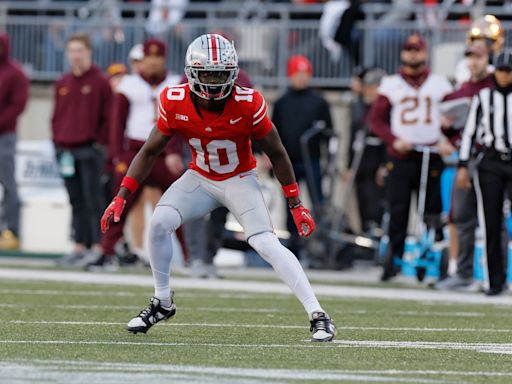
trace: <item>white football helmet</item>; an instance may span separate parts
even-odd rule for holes
[[[220,100],[225,98],[230,94],[239,71],[237,54],[233,44],[219,34],[204,34],[195,39],[188,47],[185,60],[185,72],[191,91],[201,98],[209,100]],[[199,75],[202,71],[206,72],[215,71],[228,73],[226,82],[218,84],[208,84],[200,81]]]

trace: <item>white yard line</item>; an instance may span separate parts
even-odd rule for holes
[[[50,345],[104,345],[115,346],[119,345],[128,346],[174,347],[201,347],[240,348],[285,349],[316,348],[320,347],[327,348],[339,348],[404,349],[443,350],[449,350],[472,351],[489,353],[512,354],[512,344],[508,343],[472,343],[450,342],[405,341],[386,341],[364,340],[336,340],[331,343],[320,346],[316,343],[309,343],[308,340],[300,344],[245,344],[223,343],[194,343],[190,342],[186,343],[174,342],[143,342],[115,341],[98,341],[90,340],[84,341],[62,340],[0,340],[0,344]]]
[[[279,373],[277,374],[314,373],[318,373],[313,370],[277,369],[269,369],[225,367],[161,364],[127,363],[115,362],[93,361],[61,360],[31,360],[15,359],[17,360],[0,362],[0,366],[12,364],[33,364],[37,366],[82,367],[95,367],[108,369],[125,370],[134,370],[172,372],[178,371],[189,372],[207,371],[205,373],[223,373],[250,372],[266,374]],[[334,369],[332,370],[322,370],[317,372],[336,374],[336,373],[357,374],[403,375],[436,375],[459,376],[469,376],[512,377],[512,372],[480,371],[457,371],[435,370],[401,370],[397,369],[377,370],[356,370]]]
[[[138,310],[141,308],[136,305],[103,305],[85,304],[81,305],[65,304],[27,304],[19,303],[15,304],[11,303],[0,303],[0,308],[31,308],[38,307],[62,309],[101,310]],[[393,312],[393,316],[432,317],[430,316],[443,317],[483,317],[487,316],[512,318],[512,313],[504,313],[472,312],[458,311],[454,312],[446,311],[434,311],[426,310],[424,311],[399,311]],[[231,307],[218,306],[216,307],[180,307],[180,311],[196,311],[228,313],[265,313],[271,315],[275,313],[284,314],[291,314],[297,312],[292,310],[284,310],[277,308],[253,308]],[[329,312],[332,314],[343,316],[348,315],[389,315],[389,312],[383,311],[359,310],[350,310],[338,309]],[[10,290],[11,295],[22,294],[20,295],[33,294],[31,293],[45,295],[47,291],[40,292],[28,290]],[[74,295],[69,291],[64,290],[60,291],[49,291],[56,296],[70,296]],[[179,297],[186,297],[197,298],[205,295],[202,294],[185,295],[180,292]],[[505,306],[501,306],[497,309],[504,310],[511,308]],[[255,296],[253,295],[245,295],[252,300]],[[108,296],[109,292],[105,292],[102,296]],[[0,294],[5,291],[0,290]],[[99,295],[99,292],[93,296]]]
[[[0,340],[0,344],[17,344],[40,345],[106,345],[113,346],[120,345],[127,346],[178,347],[213,347],[254,348],[263,348],[267,349],[284,348],[315,348],[318,346],[311,344],[247,344],[213,343],[193,343],[189,342],[185,343],[173,342],[140,342],[118,341],[95,341],[91,340],[85,341],[61,340]],[[332,344],[329,344],[325,346],[327,347],[335,348],[339,346]]]
[[[404,300],[421,301],[436,301],[462,303],[497,304],[512,305],[512,295],[507,295],[496,297],[486,297],[480,294],[445,292],[400,288],[385,288],[353,287],[326,285],[314,285],[315,292],[319,295],[342,297],[370,298]],[[0,278],[7,279],[50,281],[97,284],[113,284],[152,287],[152,277],[148,276],[81,272],[55,271],[48,271],[8,268],[0,268]],[[283,283],[225,280],[209,280],[189,278],[172,278],[171,283],[173,288],[196,289],[205,289],[219,291],[253,292],[290,294],[290,290]]]
[[[393,316],[399,315],[402,316],[428,316],[457,317],[482,317],[487,316],[508,317],[512,317],[512,311],[510,314],[506,313],[469,312],[461,311],[452,312],[448,311],[434,311],[427,310],[423,311],[399,311],[393,312]],[[218,307],[195,307],[194,310],[211,312],[256,313],[295,313],[295,311],[285,311],[275,308],[252,308],[226,307],[220,306]],[[375,314],[389,315],[389,312],[383,311],[359,310],[352,310],[336,309],[328,312],[331,314],[342,315],[377,315]],[[508,307],[502,307],[499,309],[511,309]],[[181,297],[181,292],[178,296]]]
[[[354,374],[377,375],[419,375],[423,376],[430,375],[438,376],[439,375],[469,377],[481,376],[496,377],[512,377],[512,372],[480,371],[458,371],[436,370],[401,370],[397,369],[377,370],[349,370],[343,369],[321,370],[300,370],[292,369],[250,368],[224,367],[185,365],[159,364],[127,363],[115,362],[89,361],[65,360],[32,360],[17,360],[0,362],[0,366],[7,366],[13,364],[70,368],[77,367],[81,368],[86,367],[124,371],[132,371],[175,372],[179,371],[184,372],[202,372],[216,374],[238,374],[242,375],[246,374],[263,375],[290,375],[302,376],[308,374]]]
[[[0,294],[6,294],[4,295],[14,294],[23,295],[21,294],[30,295],[57,296],[61,296],[65,295],[70,296],[108,296],[131,297],[139,296],[142,294],[137,294],[129,292],[115,291],[96,291],[86,290],[82,291],[66,290],[44,290],[39,289],[35,290],[27,289],[0,289]]]
[[[28,308],[41,307],[45,308],[68,309],[97,310],[136,310],[141,308],[136,305],[103,305],[85,304],[81,305],[67,304],[26,304],[0,303],[0,308]],[[220,312],[247,313],[297,313],[290,310],[286,311],[276,308],[246,308],[224,307],[181,307],[180,310],[191,311]],[[61,296],[69,296],[66,291],[62,291]]]
[[[173,326],[196,327],[202,327],[223,328],[231,326],[235,326],[241,328],[265,328],[288,329],[303,329],[307,328],[306,324],[302,326],[298,325],[276,325],[254,324],[247,324],[211,323],[181,323],[173,322],[167,324]],[[49,325],[95,325],[99,326],[108,325],[126,325],[126,322],[117,322],[75,321],[32,321],[16,320],[6,321],[12,324],[26,324]]]
[[[427,310],[425,311],[397,311],[396,313],[402,316],[443,316],[466,317],[481,317],[489,315],[489,316],[493,316],[498,315],[493,313],[489,314],[485,312],[472,312],[458,311],[454,312],[446,311],[431,311]],[[512,315],[504,314],[497,314],[500,315],[504,315],[508,317]]]
[[[171,379],[189,383],[235,383],[239,384],[252,383],[277,383],[290,382],[318,380],[341,382],[388,382],[411,383],[448,383],[448,381],[424,378],[389,377],[389,375],[370,374],[351,372],[311,370],[265,369],[253,369],[230,367],[188,366],[174,365],[138,364],[120,364],[104,362],[48,361],[24,362],[15,361],[0,363],[0,372],[3,378],[22,378],[24,382],[33,379],[45,379],[54,383],[68,383],[71,379],[73,383],[108,382],[114,378],[116,383],[166,382]]]
[[[476,333],[512,333],[512,329],[499,329],[477,328],[439,328],[417,327],[376,327],[354,326],[341,326],[337,325],[338,330],[382,331],[411,332],[440,332],[457,333],[461,332]],[[93,325],[97,326],[112,325],[118,326],[125,325],[125,322],[110,322],[88,321],[51,321],[10,320],[3,323],[20,324],[53,325]],[[259,324],[242,324],[239,323],[230,325],[242,328],[250,328],[263,329],[267,328],[274,329],[303,329],[307,327],[303,325],[281,325]],[[214,327],[212,328],[231,326],[227,323],[187,323],[174,322],[167,324],[171,326],[198,327]]]
[[[0,308],[17,308],[21,309],[30,308],[63,309],[64,310],[68,309],[73,310],[77,309],[84,310],[90,310],[94,311],[99,310],[106,310],[110,311],[115,310],[134,310],[132,311],[140,310],[140,307],[136,305],[90,305],[56,304],[40,304],[42,305],[34,304],[16,304],[0,303]]]
[[[365,340],[334,340],[332,343],[346,347],[351,347],[382,348],[394,348],[417,349],[450,350],[468,350],[482,352],[498,352],[508,354],[512,353],[512,343],[473,343],[451,342],[440,342],[418,341],[387,341]]]
[[[139,293],[107,290],[102,291],[86,290],[81,291],[61,289],[63,290],[54,289],[50,290],[40,289],[0,289],[0,294],[11,295],[32,295],[55,296],[96,296],[133,297],[148,296],[146,295],[152,291],[148,289]],[[210,297],[232,299],[239,299],[244,300],[254,298],[254,293],[230,293],[214,291],[197,293],[193,292],[185,292],[181,291],[178,296],[185,298],[206,298]],[[289,295],[285,294],[270,294],[268,295],[262,294],[257,295],[262,298],[289,300]]]

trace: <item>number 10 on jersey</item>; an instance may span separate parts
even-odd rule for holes
[[[213,171],[219,174],[224,174],[232,172],[236,169],[239,164],[239,160],[237,152],[236,143],[230,140],[213,140],[203,144],[199,138],[191,138],[188,143],[192,147],[196,154],[196,166],[206,172],[210,172]]]

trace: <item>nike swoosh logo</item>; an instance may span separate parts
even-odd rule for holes
[[[243,118],[241,117],[240,117],[236,119],[230,119],[230,124],[235,124],[241,120]]]

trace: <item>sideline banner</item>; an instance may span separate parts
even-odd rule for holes
[[[52,188],[63,188],[63,181],[60,175],[57,163],[55,157],[54,147],[52,142],[48,140],[42,141],[23,141],[19,140],[17,144],[16,151],[16,178],[19,188],[29,187]]]
[[[26,252],[41,253],[67,253],[72,249],[71,234],[71,210],[68,195],[58,169],[53,144],[50,140],[32,141],[18,140],[16,150],[16,178],[20,199],[22,203],[21,216],[21,250]]]

